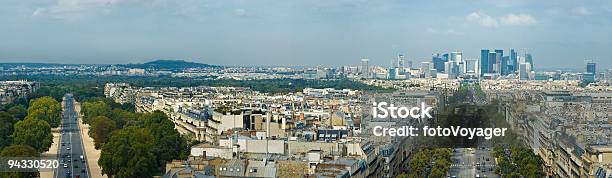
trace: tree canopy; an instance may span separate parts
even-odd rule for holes
[[[26,120],[19,121],[15,124],[14,128],[14,132],[12,135],[13,143],[16,144],[26,145],[30,146],[39,152],[43,152],[48,151],[53,141],[53,137],[51,131],[51,127],[46,121],[37,119],[29,118],[24,119]]]
[[[0,157],[39,157],[40,153],[38,152],[33,148],[29,146],[25,145],[12,145],[5,148],[0,151]],[[39,177],[39,172],[0,172],[0,177],[14,178],[23,177]]]
[[[7,146],[11,144],[12,142],[10,135],[13,133],[15,120],[9,113],[5,112],[0,112],[0,149]]]
[[[117,124],[112,120],[104,116],[97,116],[92,119],[91,124],[90,131],[89,129],[90,134],[94,140],[94,145],[96,149],[98,149],[102,147],[108,140],[112,132],[117,129]]]
[[[28,113],[27,118],[31,118],[43,120],[47,122],[52,128],[58,127],[60,125],[62,116],[62,109],[61,104],[51,97],[46,96],[31,101],[30,106],[28,109]]]
[[[97,163],[102,167],[102,173],[107,175],[110,177],[123,177],[127,178],[134,177],[152,177],[157,171],[156,155],[154,151],[155,141],[154,143],[154,138],[150,131],[144,128],[130,127],[113,132],[113,133],[108,143],[103,146],[100,158]]]

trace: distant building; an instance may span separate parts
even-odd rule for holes
[[[495,73],[497,73],[501,74],[502,70],[502,63],[503,53],[503,49],[495,49],[495,69],[494,67]]]
[[[16,100],[21,98],[23,99],[27,99],[31,93],[32,93],[39,88],[39,83],[22,80],[18,81],[0,81],[0,106],[3,105],[12,103]]]
[[[594,73],[595,75],[596,71],[596,63],[591,60],[587,60],[586,63],[586,72],[589,73]]]
[[[406,67],[405,66],[405,56],[403,54],[399,54],[397,60],[397,67],[402,68]]]
[[[490,51],[487,49],[483,49],[481,50],[480,67],[480,76],[482,76],[486,73],[487,73],[491,72],[488,70],[490,69],[489,64],[490,66],[489,59],[489,55]]]
[[[430,72],[431,67],[431,63],[429,62],[422,62],[421,65],[420,73],[426,78],[430,78],[431,76],[431,70]]]
[[[500,72],[502,76],[504,76],[508,75],[511,71],[511,70],[512,69],[508,68],[512,66],[507,63],[510,61],[510,57],[508,56],[503,56],[501,60],[501,70]]]
[[[391,80],[399,79],[397,78],[398,74],[398,70],[397,69],[399,68],[392,68],[394,67],[388,69],[388,76],[387,78]]]
[[[529,71],[530,73],[529,64],[527,63],[520,63],[519,66],[519,76],[520,80],[529,80]]]
[[[136,68],[132,69],[129,69],[128,71],[128,75],[143,75],[145,74],[145,70],[143,69]]]
[[[462,52],[451,52],[450,55],[450,60],[448,61],[452,61],[458,64],[458,63],[463,61],[462,58]]]
[[[444,72],[444,62],[448,62],[438,53],[436,55],[435,53],[432,57],[433,68],[436,69],[437,72]]]
[[[466,59],[465,62],[465,72],[468,73],[477,73],[478,71],[478,60],[476,59]]]
[[[518,68],[518,55],[513,48],[512,50],[511,48],[510,53],[510,60],[511,66],[510,71],[513,73],[517,72]]]
[[[596,81],[596,76],[595,78],[596,72],[596,63],[595,63],[591,60],[585,60],[586,66],[585,68],[585,72],[581,75],[581,79],[582,83],[586,84],[591,83]]]
[[[530,53],[526,53],[525,56],[525,62],[529,64],[530,71],[534,71],[533,57],[532,56]]]
[[[494,52],[490,52],[488,56],[489,57],[488,62],[489,66],[488,64],[488,70],[489,72],[487,73],[497,73],[496,68],[497,68],[496,53]]]
[[[369,59],[364,59],[366,58],[362,59],[361,60],[361,78],[367,79],[370,78],[369,61]]]
[[[448,78],[450,79],[454,79],[457,75],[458,72],[457,67],[455,63],[451,61],[449,61],[444,63],[445,67],[445,73],[448,74]]]

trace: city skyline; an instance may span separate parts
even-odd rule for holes
[[[319,65],[333,66],[358,64],[360,58],[369,58],[371,65],[387,66],[400,54],[404,54],[406,59],[417,63],[431,60],[431,54],[461,51],[466,59],[478,59],[481,49],[514,49],[519,51],[524,48],[529,49],[537,67],[570,67],[581,66],[586,58],[598,62],[598,68],[607,69],[612,65],[610,57],[612,23],[612,3],[596,1],[578,2],[566,1],[544,2],[516,1],[450,1],[428,2],[323,1],[295,1],[270,4],[263,1],[180,1],[71,0],[51,1],[9,1],[2,7],[0,20],[7,28],[0,29],[0,62],[82,63],[87,64],[140,63],[158,59],[181,59],[208,64],[281,66],[298,64],[310,66]]]

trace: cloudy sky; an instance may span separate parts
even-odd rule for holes
[[[388,65],[397,53],[404,53],[409,59],[419,62],[431,59],[431,54],[458,51],[464,52],[464,58],[479,58],[479,49],[484,48],[512,48],[531,51],[536,67],[582,67],[584,59],[592,59],[598,62],[599,68],[610,68],[612,64],[612,0],[584,1],[471,0],[467,1],[447,0],[420,1],[364,0],[217,0],[213,1],[205,0],[3,0],[0,12],[0,62],[106,63],[133,63],[144,62],[154,59],[184,59],[205,63],[235,65],[321,65],[328,66],[357,64],[360,58],[367,57],[375,64]]]

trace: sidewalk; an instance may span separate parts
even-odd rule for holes
[[[90,137],[88,133],[89,131],[89,125],[87,124],[83,124],[81,120],[81,117],[79,115],[79,124],[81,137],[83,140],[83,145],[84,147],[87,160],[87,165],[88,163],[90,173],[92,178],[107,178],[107,176],[106,175],[102,175],[101,171],[101,167],[98,165],[98,161],[101,153],[101,150],[96,150],[94,146],[94,143],[93,138]],[[80,114],[80,103],[76,102],[75,101],[76,112]]]
[[[58,151],[60,137],[59,128],[55,129],[52,129],[53,141],[52,145],[51,146],[47,152],[41,154],[41,157],[46,157],[57,156],[59,149]],[[43,178],[53,178],[55,170],[57,169],[53,169],[53,171],[41,171],[40,173],[40,177]]]

